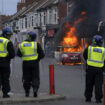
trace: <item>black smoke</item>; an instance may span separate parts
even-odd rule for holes
[[[102,9],[104,9],[101,7],[105,6],[102,4],[104,4],[104,0],[72,0],[72,6],[69,12],[69,15],[63,20],[61,25],[57,34],[57,38],[56,39],[57,45],[59,45],[63,38],[65,34],[64,34],[65,32],[63,30],[65,22],[67,21],[71,24],[70,25],[75,27],[76,29],[76,34],[78,38],[90,38],[94,36],[96,34],[98,34],[98,25],[101,20],[103,20],[104,17],[102,13]],[[86,18],[82,21],[78,22],[78,24],[74,25],[74,22],[80,18],[82,17],[84,17]],[[86,13],[85,15],[81,15],[82,11],[85,11]]]
[[[82,11],[86,11],[86,16],[88,18],[83,21],[77,24],[77,28],[76,26],[77,31],[76,35],[80,37],[91,37],[96,34],[97,34],[98,24],[101,19],[102,21],[102,13],[101,15],[102,11],[101,13],[102,8],[102,4],[103,0],[73,0],[74,6],[74,10],[73,8],[72,13],[69,14],[68,19],[70,20],[70,24],[72,20],[74,22],[77,18],[74,17],[79,17]]]

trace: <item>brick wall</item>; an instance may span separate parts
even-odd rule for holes
[[[19,11],[24,7],[26,7],[36,1],[38,0],[21,0],[21,2],[18,2],[17,7],[17,13]]]
[[[25,5],[25,3],[18,3],[17,6],[17,12],[21,10]]]
[[[67,2],[65,0],[61,0],[58,5],[58,11],[59,19],[59,23],[61,23],[63,18],[67,16]]]
[[[25,3],[25,0],[21,0],[21,3]]]
[[[3,27],[3,24],[2,23],[8,20],[11,16],[1,15],[0,18],[0,29],[4,28]]]
[[[30,5],[31,4],[37,0],[26,0],[25,3],[26,1],[26,6]]]

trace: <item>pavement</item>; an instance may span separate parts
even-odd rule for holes
[[[10,98],[2,98],[2,96],[0,96],[0,105],[3,104],[3,105],[6,104],[13,104],[26,103],[35,102],[33,103],[38,102],[43,102],[47,101],[60,100],[66,99],[66,97],[65,96],[56,94],[52,95],[46,93],[42,93],[38,94],[38,97],[36,98],[31,95],[30,97],[25,97],[24,94],[17,94],[19,93],[15,94],[12,93],[10,96]]]

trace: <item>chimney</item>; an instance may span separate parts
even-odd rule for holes
[[[36,1],[37,0],[25,0],[26,6],[26,7]]]
[[[23,3],[21,2],[20,4],[20,1],[17,5],[17,12],[20,11],[24,6],[25,8],[25,3]]]
[[[25,0],[21,0],[21,3],[25,3]]]

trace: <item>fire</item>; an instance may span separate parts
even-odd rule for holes
[[[79,42],[75,34],[76,30],[75,27],[69,27],[69,31],[67,32],[65,37],[64,38],[62,42],[62,44],[64,47],[64,52],[80,52],[81,50],[81,45],[80,47]],[[68,24],[68,23],[67,22],[67,24]],[[69,49],[69,47],[70,47],[70,48]]]
[[[78,63],[65,63],[65,65],[72,65],[79,64],[83,64],[80,62]],[[62,63],[61,62],[57,62],[58,65],[62,65]]]
[[[79,40],[76,35],[76,30],[75,25],[80,22],[84,20],[82,19],[86,19],[86,17],[82,17],[84,18],[80,18],[75,21],[73,26],[70,26],[69,22],[66,22],[63,30],[65,31],[66,29],[65,36],[62,41],[61,44],[64,48],[64,52],[80,52],[84,49],[81,47],[81,42]],[[87,13],[84,11],[80,14],[84,15]],[[86,43],[85,46],[86,47],[89,45]]]
[[[62,44],[63,46],[67,45],[74,46],[78,44],[75,42],[78,42],[77,38],[74,34],[75,32],[75,28],[73,27],[71,28],[70,28],[69,32],[66,33],[66,37],[64,37]]]

